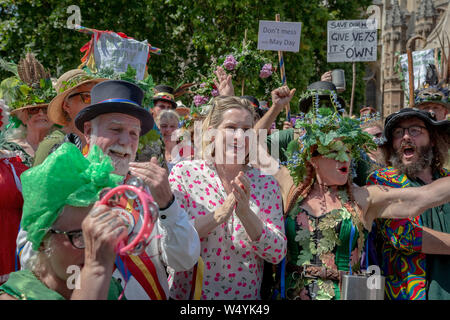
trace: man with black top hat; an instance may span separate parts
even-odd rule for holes
[[[88,146],[97,145],[112,159],[115,169],[114,173],[124,176],[126,181],[131,175],[140,178],[145,184],[159,207],[159,217],[152,232],[153,239],[143,254],[131,258],[127,256],[122,257],[131,272],[131,277],[121,273],[121,267],[114,272],[113,277],[118,278],[124,285],[127,281],[125,296],[129,299],[168,299],[168,285],[165,267],[169,266],[177,271],[190,270],[197,261],[200,251],[200,244],[197,232],[188,219],[186,212],[180,208],[174,197],[169,185],[167,170],[159,166],[155,157],[148,162],[142,163],[134,162],[140,136],[144,135],[152,129],[154,121],[150,113],[141,106],[144,93],[140,88],[130,82],[117,80],[109,80],[98,84],[91,91],[92,104],[81,111],[75,118],[76,127],[84,133]],[[33,253],[27,246],[22,250],[21,261],[28,259]],[[163,235],[159,239],[156,235]]]
[[[448,275],[450,268],[450,204],[449,203],[428,210],[415,219],[392,220],[377,221],[378,236],[381,240],[381,262],[382,272],[386,278],[386,294],[388,299],[399,300],[450,299],[450,279]],[[443,167],[448,157],[448,151],[450,140],[450,121],[446,120],[437,121],[433,114],[418,109],[406,108],[388,116],[385,121],[384,134],[386,141],[381,147],[388,167],[377,170],[368,177],[368,184],[376,184],[400,188],[426,185],[435,180],[449,175],[448,171]]]

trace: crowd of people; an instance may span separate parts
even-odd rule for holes
[[[64,299],[201,300],[227,299],[250,300],[272,299],[307,300],[345,299],[352,286],[342,287],[348,275],[368,276],[368,266],[379,266],[384,277],[384,299],[400,300],[450,299],[450,180],[447,168],[449,163],[450,121],[446,119],[450,109],[448,83],[431,84],[416,91],[416,105],[388,115],[384,121],[372,106],[361,107],[359,118],[348,116],[345,101],[338,93],[328,72],[305,89],[298,103],[300,112],[295,123],[285,118],[280,131],[271,129],[284,109],[295,101],[296,90],[284,85],[271,91],[270,107],[263,107],[255,96],[235,96],[232,77],[220,67],[215,71],[217,94],[197,115],[179,104],[173,87],[160,84],[145,93],[136,82],[99,77],[84,68],[69,70],[52,83],[50,76],[32,54],[18,62],[30,72],[15,74],[15,84],[0,97],[1,122],[5,122],[0,135],[0,299],[60,300]],[[118,254],[118,248],[130,235],[129,226],[116,209],[117,202],[100,202],[106,190],[138,181],[159,209],[153,220],[154,226],[141,251]],[[130,197],[123,210],[142,212],[142,203]],[[146,105],[144,97],[152,93],[152,105]],[[73,268],[80,270],[73,283]]]

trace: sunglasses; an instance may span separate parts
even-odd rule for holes
[[[69,240],[73,247],[77,248],[78,249],[84,249],[85,245],[82,230],[64,231],[57,230],[53,229],[50,229],[49,232],[56,234],[62,234],[66,236]]]
[[[38,114],[41,109],[44,114],[47,114],[47,107],[35,107],[27,109],[28,114],[33,115],[34,115]]]
[[[91,102],[91,96],[90,92],[77,92],[68,96],[67,99],[70,99],[78,95],[79,95],[81,99],[84,104],[90,104]]]

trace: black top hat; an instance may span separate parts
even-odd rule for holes
[[[332,103],[332,90],[336,95],[338,101],[342,108],[345,108],[346,105],[345,100],[338,96],[336,86],[332,82],[324,81],[319,81],[313,83],[308,86],[306,91],[301,95],[299,102],[299,108],[302,113],[307,113],[312,106],[313,96],[318,95],[320,100],[326,100]]]
[[[156,85],[154,88],[155,94],[152,99],[154,103],[161,100],[162,101],[166,101],[172,104],[173,110],[177,107],[174,96],[174,89],[171,87],[167,85]]]
[[[155,94],[161,92],[166,92],[172,94],[174,94],[174,90],[171,86],[160,84],[161,85],[156,85],[153,89],[155,93]]]
[[[386,118],[385,122],[384,131],[384,135],[386,139],[386,143],[390,143],[392,140],[392,132],[398,123],[400,121],[406,118],[415,117],[423,121],[428,128],[437,130],[440,134],[450,136],[450,121],[448,120],[436,121],[435,115],[431,113],[426,111],[413,108],[404,108],[397,112],[391,114]]]
[[[120,80],[109,80],[100,83],[94,86],[91,91],[91,105],[81,110],[77,115],[75,119],[75,125],[82,133],[84,130],[84,123],[93,119],[101,114],[112,113],[123,113],[135,117],[141,121],[141,136],[145,134],[153,128],[154,122],[153,118],[149,112],[141,106],[144,95],[144,92],[139,87],[132,83]]]

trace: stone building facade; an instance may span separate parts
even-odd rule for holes
[[[396,71],[398,53],[406,53],[406,42],[415,35],[421,35],[427,39],[427,45],[417,40],[412,48],[418,50],[441,47],[438,38],[450,37],[450,0],[374,0],[373,4],[380,8],[381,22],[378,39],[379,53],[378,61],[368,64],[365,77],[366,85],[366,105],[372,106],[385,117],[390,114],[406,106],[402,84]]]

